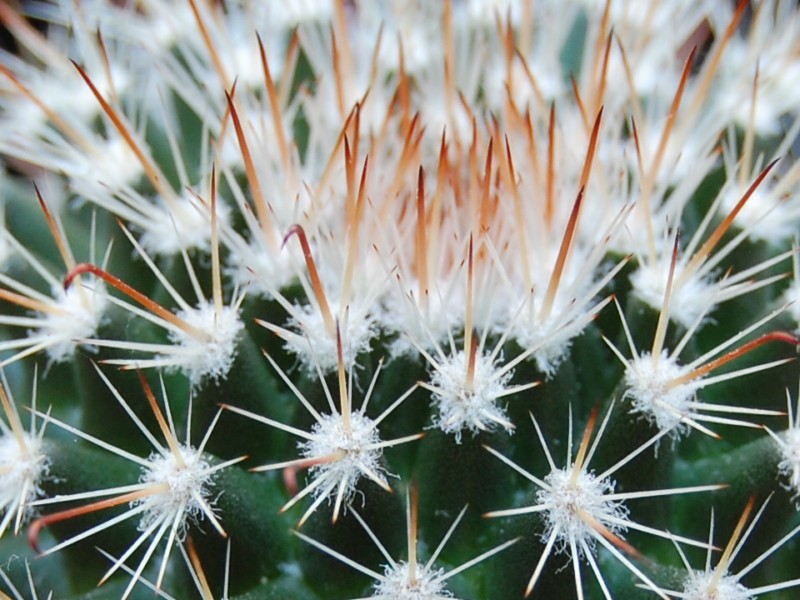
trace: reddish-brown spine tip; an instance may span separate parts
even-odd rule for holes
[[[296,496],[298,492],[297,477],[297,469],[292,467],[288,467],[284,469],[282,474],[284,485],[289,495],[292,497]]]
[[[38,554],[42,554],[38,543],[39,533],[45,524],[44,522],[45,518],[39,518],[32,522],[29,527],[27,536],[29,545]]]
[[[86,273],[91,273],[99,277],[103,277],[106,274],[100,268],[93,264],[89,263],[80,263],[67,274],[64,280],[64,291],[67,291],[71,286],[75,278]]]
[[[301,225],[295,224],[290,226],[287,232],[284,237],[281,246],[281,250],[286,245],[288,241],[293,235],[297,235],[300,239],[301,245],[305,245],[304,242],[307,244],[307,239],[304,230]]]

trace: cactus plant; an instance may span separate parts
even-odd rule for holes
[[[20,1],[0,3],[5,49],[0,52],[0,147],[3,209],[0,236],[0,596],[16,598],[394,599],[645,598],[740,600],[795,597],[800,521],[800,412],[795,355],[800,339],[800,259],[798,255],[800,12],[791,0],[679,2],[468,0],[405,2],[351,0]]]

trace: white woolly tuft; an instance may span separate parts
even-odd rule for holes
[[[679,287],[674,289],[670,306],[670,319],[687,329],[693,326],[696,321],[705,315],[711,313],[717,288],[696,277],[690,277]],[[643,263],[631,276],[630,280],[633,287],[633,292],[637,297],[655,310],[661,310],[664,301],[666,280],[665,275],[668,271],[668,267],[663,264]],[[680,265],[676,269],[676,278],[682,271]]]
[[[286,335],[285,349],[297,356],[309,374],[314,375],[318,367],[324,373],[331,373],[338,365],[338,358],[336,337],[329,332],[320,310],[310,305],[296,306],[297,316],[292,317],[289,322],[291,328],[300,331],[302,335]],[[356,318],[352,312],[341,332],[345,365],[354,365],[357,355],[370,351],[370,343],[377,332],[376,326],[370,315],[366,311]],[[332,304],[333,314],[339,314],[336,305]]]
[[[655,424],[661,431],[670,430],[676,437],[689,430],[689,425],[682,421],[684,417],[693,413],[692,404],[695,398],[696,386],[686,383],[669,388],[669,382],[684,375],[688,369],[680,366],[665,350],[657,361],[653,361],[649,352],[633,358],[626,369],[625,378],[626,390],[625,397],[632,400],[631,412],[643,415],[649,423]]]
[[[211,338],[207,340],[199,340],[179,330],[170,330],[169,334],[170,340],[188,351],[181,367],[189,378],[192,386],[196,386],[206,379],[217,381],[226,377],[236,356],[236,343],[244,327],[237,310],[229,306],[224,306],[221,313],[217,313],[213,305],[204,301],[190,311],[179,311],[178,316],[192,326],[207,332]]]
[[[145,510],[138,526],[139,531],[145,531],[156,523],[175,519],[177,515],[182,515],[179,530],[180,540],[185,534],[187,521],[195,522],[204,515],[204,507],[200,500],[207,503],[211,494],[210,485],[212,481],[209,464],[196,449],[181,445],[180,452],[185,465],[180,465],[172,453],[152,453],[148,460],[150,466],[144,470],[140,478],[140,483],[152,485],[168,484],[168,491],[151,495],[134,502],[134,506],[144,505]]]
[[[781,446],[782,459],[778,466],[780,474],[788,479],[788,483],[785,487],[793,493],[792,498],[800,509],[800,428],[796,427],[792,427],[784,433]]]
[[[615,483],[608,478],[598,479],[593,473],[581,471],[578,476],[576,482],[572,483],[572,468],[553,471],[543,479],[551,488],[537,491],[537,504],[550,507],[546,510],[547,527],[541,539],[546,543],[552,532],[557,528],[559,532],[557,539],[557,551],[568,551],[570,540],[585,542],[589,548],[594,548],[595,542],[594,530],[578,513],[583,510],[613,533],[625,531],[624,527],[613,521],[622,520],[627,522],[628,510],[624,505],[609,499],[607,495],[614,491]]]
[[[376,583],[374,597],[389,598],[396,600],[436,600],[453,597],[452,593],[446,590],[442,578],[445,574],[444,569],[432,569],[418,564],[415,573],[415,583],[411,582],[408,562],[398,562],[395,566],[387,565],[384,572],[384,579]]]
[[[431,384],[438,414],[434,419],[434,426],[449,434],[454,434],[456,441],[460,443],[463,430],[468,430],[474,435],[481,431],[492,431],[499,425],[508,431],[512,430],[506,411],[496,401],[506,393],[509,381],[513,375],[513,370],[509,370],[501,374],[488,355],[476,355],[472,387],[467,386],[467,358],[463,350],[442,364],[436,366],[431,377]]]
[[[81,342],[77,340],[89,340],[94,337],[101,323],[108,304],[107,299],[100,284],[94,284],[94,290],[83,289],[73,286],[66,291],[61,287],[53,289],[54,305],[55,311],[42,315],[42,327],[29,331],[29,336],[38,338],[43,335],[51,340],[46,349],[49,358],[55,363],[64,362],[72,358],[78,345],[92,347],[91,342]]]
[[[754,596],[750,593],[748,589],[739,583],[735,576],[724,575],[716,582],[716,572],[712,570],[704,572],[692,571],[685,582],[682,597],[688,600],[753,600]]]
[[[0,439],[0,518],[0,538],[17,516],[21,506],[25,514],[30,512],[29,503],[42,495],[43,491],[40,486],[42,479],[49,474],[49,461],[42,451],[42,444],[40,438],[23,432],[24,447],[22,448],[13,434],[6,432]]]
[[[373,420],[358,411],[354,411],[350,416],[349,427],[345,427],[342,415],[337,413],[322,415],[320,421],[314,424],[311,433],[314,439],[298,444],[304,457],[311,459],[327,457],[338,452],[343,452],[344,456],[340,459],[316,465],[309,470],[314,479],[323,478],[332,482],[346,482],[343,494],[345,505],[349,503],[356,491],[356,485],[366,469],[374,473],[384,481],[385,468],[381,464],[382,449],[376,447],[380,442],[379,433]],[[326,485],[315,488],[316,497],[326,492]]]

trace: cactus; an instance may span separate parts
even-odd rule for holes
[[[798,254],[800,11],[789,0],[679,2],[463,0],[437,2],[144,0],[140,2],[23,1],[0,4],[7,49],[0,52],[0,155],[3,159],[0,252],[0,596],[16,598],[392,599],[661,598],[736,600],[796,597],[800,521],[800,410],[795,355],[800,339],[800,258]]]

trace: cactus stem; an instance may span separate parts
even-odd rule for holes
[[[326,554],[333,557],[360,572],[378,581],[383,580],[383,576],[376,572],[363,566],[349,558],[333,550],[311,538],[295,530],[291,530],[291,533],[307,543],[317,548]]]
[[[0,0],[0,559],[24,551],[43,560],[0,566],[0,597],[90,597],[229,598],[244,598],[432,600],[484,598],[747,600],[800,584],[795,558],[800,530],[800,435],[800,343],[800,85],[800,4],[792,0],[573,0],[181,0]]]

